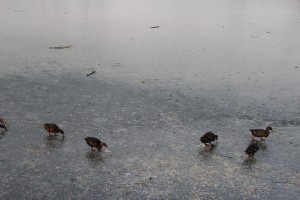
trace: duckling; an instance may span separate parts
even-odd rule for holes
[[[92,151],[94,150],[98,150],[100,152],[103,146],[105,147],[109,147],[105,144],[107,143],[101,142],[98,138],[92,137],[86,137],[85,139],[86,143],[90,146]]]
[[[0,117],[0,128],[4,128],[6,132],[7,130],[8,132],[8,127],[6,122],[2,119]]]
[[[253,142],[252,142],[247,148],[244,152],[250,156],[251,157],[253,157],[255,153],[259,150],[259,145],[258,147],[257,141]]]
[[[253,141],[255,138],[256,137],[260,137],[262,141],[264,136],[265,138],[269,136],[270,132],[270,130],[273,130],[272,127],[268,126],[265,130],[263,129],[250,129],[250,133],[251,132],[253,137],[252,138]]]
[[[205,146],[208,146],[207,142],[208,143],[212,146],[214,146],[214,145],[210,143],[216,140],[218,140],[218,135],[216,135],[212,132],[210,131],[206,133],[200,138],[200,141],[205,144]]]
[[[53,136],[52,135],[56,136],[56,133],[61,133],[63,136],[64,139],[64,131],[61,129],[55,124],[49,123],[45,123],[44,126],[45,130],[47,131],[49,136]],[[55,134],[52,134],[53,133]]]

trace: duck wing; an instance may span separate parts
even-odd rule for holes
[[[215,141],[217,137],[217,135],[216,135],[212,132],[208,132],[206,136],[208,137],[210,141]]]
[[[250,129],[251,132],[253,136],[258,137],[265,137],[266,133],[267,132],[263,129]]]
[[[92,137],[89,137],[85,138],[87,144],[92,147],[96,147],[100,145],[101,143],[101,141],[97,138]]]

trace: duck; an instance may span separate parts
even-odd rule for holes
[[[244,152],[247,154],[249,155],[247,156],[253,157],[255,153],[259,150],[259,145],[258,147],[257,141],[255,141],[251,143]]]
[[[218,135],[216,135],[212,132],[210,131],[206,133],[200,138],[200,141],[205,144],[205,146],[208,146],[207,142],[208,143],[212,146],[214,146],[214,145],[210,143],[216,140],[218,140]]]
[[[56,136],[56,133],[61,133],[63,135],[63,139],[65,137],[64,132],[63,130],[58,127],[58,125],[51,123],[45,123],[44,126],[45,130],[47,131],[49,136],[53,136],[52,135]]]
[[[262,141],[264,136],[265,138],[269,136],[270,132],[270,130],[273,130],[272,127],[268,126],[265,130],[263,129],[250,129],[250,131],[253,137],[252,138],[253,141],[255,138],[256,137],[260,137]]]
[[[108,147],[106,143],[102,142],[97,138],[93,137],[86,137],[85,140],[87,144],[88,145],[90,146],[92,151],[97,150],[99,151],[97,152],[100,152],[103,146],[107,148]]]
[[[6,122],[2,119],[0,117],[0,128],[4,128],[5,131],[8,131],[8,127]]]

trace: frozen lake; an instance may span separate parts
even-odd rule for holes
[[[10,131],[0,134],[0,199],[217,199],[297,199],[300,195],[300,137],[299,133],[300,121],[300,0],[267,0],[183,1],[175,0],[157,1],[136,0],[46,1],[30,0],[26,1],[0,0],[0,116],[8,122]],[[275,130],[265,141],[259,143],[260,148],[252,162],[246,162],[244,151],[251,140],[250,128],[264,128],[269,125]],[[110,146],[99,154],[92,153],[83,139],[87,136],[98,137]],[[65,140],[60,137],[49,139],[41,124],[47,122],[57,123],[65,132]],[[206,131],[212,131],[219,135],[219,142],[211,152],[198,140]],[[66,49],[49,49],[53,46],[73,45]],[[85,75],[95,70],[96,74]]]

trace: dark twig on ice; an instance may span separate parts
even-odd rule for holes
[[[95,73],[95,70],[91,72],[87,74],[85,75],[88,76],[89,76]]]
[[[233,158],[233,157],[221,154],[217,153],[215,154],[217,155],[228,158]]]
[[[150,28],[159,28],[161,26],[153,26]]]
[[[72,45],[67,45],[65,46],[60,46],[48,47],[51,49],[62,49],[69,48],[69,50]]]

